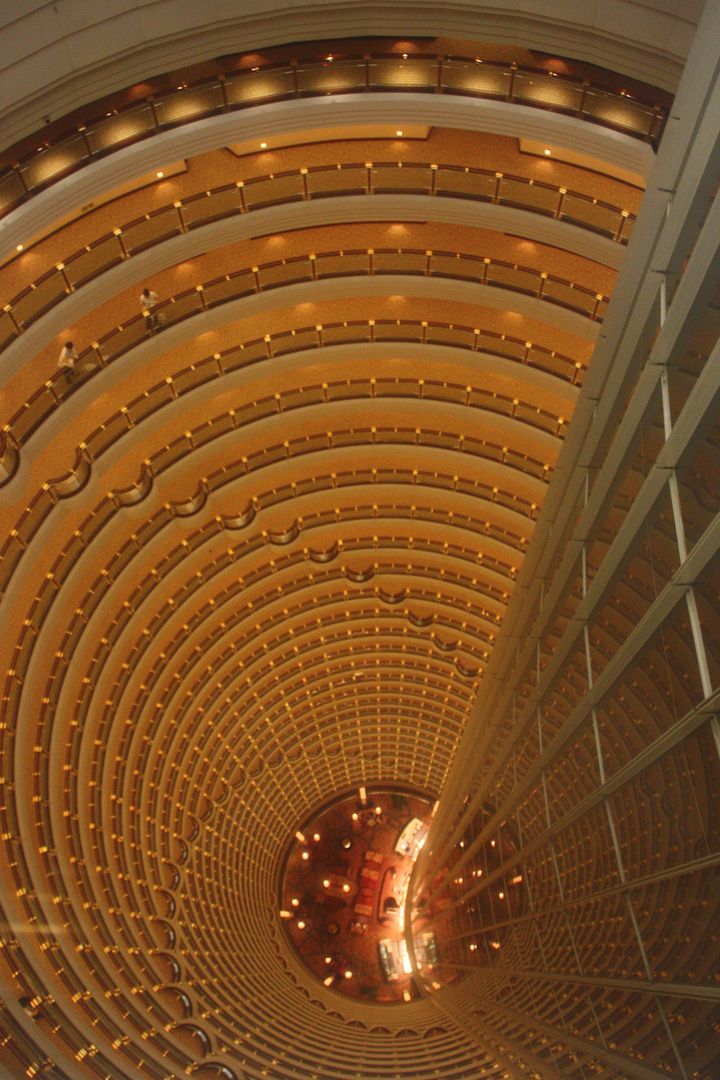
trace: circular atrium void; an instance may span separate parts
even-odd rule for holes
[[[342,994],[371,1002],[387,1003],[409,1001],[417,997],[404,934],[405,901],[413,864],[426,838],[434,806],[432,798],[397,788],[372,791],[361,790],[333,801],[303,825],[291,843],[284,865],[281,898],[281,914],[291,942],[302,960],[325,985]]]

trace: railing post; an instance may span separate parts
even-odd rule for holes
[[[120,251],[122,260],[126,260],[129,256],[126,248],[124,242],[122,235],[122,230],[119,228],[115,228],[113,231],[114,237],[115,235]]]
[[[187,228],[182,211],[182,204],[179,200],[172,203],[176,211],[179,222],[181,233],[187,233]]]

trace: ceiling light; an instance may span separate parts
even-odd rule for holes
[[[397,130],[396,132],[396,136],[401,137],[403,134],[402,130]]]
[[[263,150],[264,149],[267,147],[267,143],[265,142],[261,142],[260,146]]]
[[[23,250],[23,244],[18,244],[16,250],[19,252]]]
[[[164,174],[163,171],[158,171],[156,175],[157,175],[158,178],[162,178]]]
[[[298,930],[299,929],[304,929],[306,925],[304,921],[300,919],[297,923]]]
[[[551,155],[551,151],[549,149],[545,149],[544,151],[544,155],[549,156]]]

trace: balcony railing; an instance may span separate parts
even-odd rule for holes
[[[408,194],[458,198],[520,208],[587,229],[623,245],[627,244],[636,217],[630,212],[560,186],[486,170],[427,164],[390,163],[327,166],[294,170],[219,187],[164,206],[123,225],[83,246],[13,297],[0,313],[0,350],[67,295],[120,262],[156,244],[210,222],[284,203],[355,194]]]
[[[513,103],[572,116],[656,145],[667,117],[666,109],[579,78],[535,69],[463,58],[394,55],[343,59],[320,62],[299,60],[247,70],[180,87],[102,113],[94,120],[59,133],[53,141],[46,141],[0,173],[0,217],[57,180],[114,151],[179,126],[225,112],[245,109],[270,102],[349,93],[395,92],[444,93]]]
[[[160,333],[179,322],[225,303],[282,286],[343,276],[352,277],[390,274],[457,279],[513,291],[565,308],[598,323],[603,319],[609,298],[579,285],[532,268],[493,259],[450,252],[403,249],[368,249],[327,252],[248,267],[185,290],[159,303],[153,312],[154,333]],[[18,409],[4,429],[5,440],[0,461],[0,473],[4,459],[13,447],[20,447],[55,409],[99,368],[105,367],[147,338],[151,331],[149,321],[140,313],[81,351],[73,374],[59,369]],[[576,382],[583,365],[525,341],[513,343],[503,335],[487,333],[479,329],[449,327],[447,335],[431,328],[445,325],[387,320],[360,324],[369,327],[367,340],[416,340],[449,344],[454,336],[459,346],[498,353],[539,367],[567,381]],[[317,326],[289,333],[289,351],[350,340],[345,333]],[[269,335],[258,342],[260,350],[255,359],[274,355]],[[257,343],[250,343],[240,366],[255,354]],[[418,328],[412,335],[403,329],[407,324]]]

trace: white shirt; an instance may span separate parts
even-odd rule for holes
[[[141,294],[140,301],[143,312],[147,312],[154,308],[158,302],[158,295],[154,292],[150,291],[148,295]]]
[[[70,348],[64,345],[58,360],[58,366],[72,369],[78,357],[77,352],[74,347]]]

